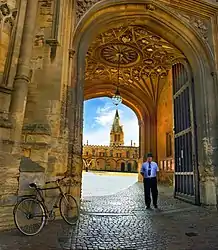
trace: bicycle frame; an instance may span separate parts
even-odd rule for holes
[[[55,187],[49,187],[43,188],[35,187],[36,193],[35,197],[42,203],[46,211],[46,214],[49,214],[50,211],[51,213],[55,207],[58,203],[58,202],[62,196],[65,198],[67,202],[68,202],[62,189],[58,181],[55,181],[56,185]],[[54,190],[57,189],[59,190],[59,194],[56,198],[55,201],[52,206],[51,210],[49,211],[48,206],[47,208],[45,197],[43,195],[41,191],[52,190]],[[45,184],[54,183],[52,182],[48,182]]]

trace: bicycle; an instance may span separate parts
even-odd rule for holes
[[[78,205],[74,197],[70,194],[64,193],[60,185],[60,182],[67,177],[64,178],[46,182],[45,184],[56,183],[55,187],[40,188],[34,183],[30,183],[28,187],[35,189],[35,195],[29,195],[21,197],[21,200],[15,205],[13,213],[14,217],[14,221],[16,226],[20,232],[27,236],[33,236],[39,233],[43,228],[48,220],[54,220],[55,216],[54,209],[59,207],[60,214],[64,221],[70,225],[75,225],[79,217],[79,210]],[[55,200],[55,201],[50,212],[45,203],[45,198],[43,194],[43,190],[51,190],[54,189],[59,189],[59,194]],[[38,223],[36,222],[38,218]]]

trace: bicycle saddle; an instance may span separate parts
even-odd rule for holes
[[[29,186],[31,188],[37,188],[37,187],[36,183],[30,183]]]

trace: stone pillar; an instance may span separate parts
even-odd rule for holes
[[[27,0],[26,13],[25,19],[22,38],[19,57],[16,74],[14,82],[14,90],[12,95],[12,99],[10,107],[11,118],[13,126],[12,133],[12,140],[14,144],[13,151],[14,153],[19,152],[20,148],[19,146],[20,142],[23,124],[26,103],[27,99],[28,87],[30,72],[30,63],[32,55],[33,42],[35,27],[38,5],[38,0]]]
[[[68,154],[68,160],[67,175],[72,178],[74,183],[73,188],[70,192],[77,198],[78,203],[80,203],[81,188],[82,170],[83,165],[82,160],[82,140],[81,142],[82,123],[83,117],[81,117],[83,110],[83,86],[84,85],[80,86],[82,80],[77,78],[77,65],[76,63],[77,59],[77,55],[73,53],[71,56],[71,61],[70,65],[72,65],[71,74],[71,85],[69,89],[69,93],[67,113],[68,129],[69,133]]]
[[[138,149],[140,149],[139,156],[140,158],[144,158],[143,157],[146,152],[145,141],[146,140],[145,135],[145,125],[144,121],[140,121],[139,124],[139,133],[140,137],[139,140],[140,144],[140,148]]]
[[[150,150],[148,150],[152,153],[154,161],[157,161],[157,126],[156,111],[154,111],[154,113],[150,118]]]
[[[140,173],[141,166],[142,164],[142,160],[145,153],[145,132],[144,121],[139,121],[139,153],[138,170],[138,181],[140,182],[142,181],[142,177]]]
[[[149,152],[152,151],[151,141],[152,135],[153,131],[152,133],[150,119],[148,116],[149,115],[144,115],[144,118],[142,122],[141,120],[139,124],[140,134],[140,139],[139,137],[140,143],[140,157],[138,163],[138,180],[139,182],[143,181],[143,179],[140,173],[141,167],[144,160],[144,156]]]

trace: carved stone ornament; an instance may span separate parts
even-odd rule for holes
[[[146,9],[151,11],[155,11],[156,8],[155,7],[153,4],[147,4],[146,7]]]
[[[0,111],[0,127],[11,128],[12,126],[12,124],[9,119],[9,113],[5,111]]]
[[[136,87],[147,92],[148,95],[152,95],[153,99],[157,98],[158,92],[162,90],[159,84],[161,79],[165,78],[168,74],[169,69],[171,69],[174,59],[179,58],[184,58],[183,54],[173,46],[163,39],[149,31],[146,26],[130,25],[125,27],[121,26],[113,29],[110,29],[98,35],[89,47],[86,57],[86,68],[85,79],[87,83],[106,82],[114,84],[117,80],[118,66],[118,54],[121,54],[120,61],[120,85],[131,85],[132,88]]]
[[[77,0],[77,16],[78,20],[95,4],[98,2],[102,1],[100,0]],[[152,11],[156,10],[155,9],[155,6],[152,4],[146,4],[145,7],[145,9]]]
[[[44,28],[41,27],[36,33],[34,41],[34,46],[36,47],[40,47],[44,46],[45,42]]]
[[[72,58],[74,57],[75,51],[76,50],[70,49],[69,50],[69,57]]]
[[[202,19],[199,17],[193,14],[194,15],[190,15],[181,11],[182,10],[178,11],[176,10],[171,7],[168,7],[171,11],[172,12],[178,16],[181,20],[183,20],[187,21],[190,25],[194,27],[197,32],[201,35],[203,39],[208,40],[208,24],[207,20]]]
[[[77,0],[77,10],[76,12],[78,21],[81,18],[85,13],[86,12],[96,3],[102,1],[100,0]]]
[[[9,23],[12,28],[13,26],[16,18],[17,12],[17,10],[13,8],[12,8],[8,5],[6,1],[2,1],[0,0],[0,23]]]

